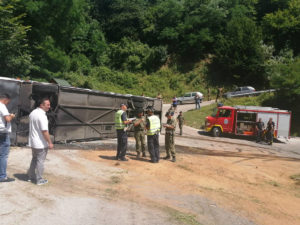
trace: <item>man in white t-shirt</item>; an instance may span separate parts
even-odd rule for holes
[[[15,118],[15,115],[9,113],[6,106],[10,101],[10,96],[7,94],[0,94],[0,182],[10,182],[15,180],[15,179],[7,177],[6,171],[7,167],[7,161],[9,153],[10,145],[10,140],[9,133],[11,133],[11,126],[10,121]]]
[[[44,166],[44,162],[46,158],[48,150],[53,148],[53,144],[52,144],[48,130],[48,121],[46,113],[50,108],[50,100],[47,98],[43,98],[40,102],[39,107],[32,111],[29,116],[29,145],[32,149],[32,159],[28,173],[28,181],[34,181],[35,179],[37,185],[42,185],[48,183],[47,179],[43,179]]]

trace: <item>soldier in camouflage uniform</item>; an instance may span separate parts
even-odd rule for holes
[[[180,129],[180,135],[182,135],[183,131],[182,133],[184,122],[184,118],[181,110],[179,114],[177,117],[178,124]]]
[[[134,122],[133,124],[134,126],[134,136],[136,141],[136,145],[137,157],[138,159],[141,155],[142,152],[142,157],[146,157],[145,146],[145,125],[146,121],[144,115],[143,117],[143,112],[142,110],[138,110],[137,114],[137,118]]]
[[[165,139],[166,157],[163,158],[166,159],[170,159],[170,156],[172,156],[172,162],[176,162],[175,142],[175,137],[176,121],[173,117],[174,113],[172,112],[167,112],[166,115],[167,119],[168,118],[167,122],[164,126],[166,130],[165,135]]]

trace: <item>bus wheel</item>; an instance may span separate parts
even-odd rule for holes
[[[212,130],[212,136],[215,137],[220,137],[221,133],[221,132],[220,128],[216,127],[215,126]]]

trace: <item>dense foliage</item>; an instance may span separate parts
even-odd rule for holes
[[[1,76],[17,77],[44,80],[56,77],[68,80],[72,85],[124,93],[141,94],[142,92],[149,96],[154,96],[159,92],[168,97],[190,90],[199,90],[206,94],[207,87],[251,85],[258,89],[274,87],[278,89],[277,101],[282,103],[281,99],[288,99],[282,107],[299,111],[295,104],[299,99],[300,15],[300,0],[127,0],[0,0],[0,62]]]

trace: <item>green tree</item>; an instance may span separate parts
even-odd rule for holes
[[[271,85],[278,90],[277,93],[279,101],[278,102],[279,105],[285,108],[287,107],[290,109],[297,109],[298,113],[300,113],[300,108],[298,103],[300,100],[300,56],[294,59],[290,53],[291,52],[287,52],[288,54],[283,55],[281,54],[273,59],[273,61],[269,64],[270,68],[269,72],[271,80]]]
[[[16,11],[18,1],[14,0],[2,0],[0,3],[0,66],[1,76],[15,77],[16,76],[25,76],[29,74],[31,63],[31,58],[30,54],[28,50],[27,41],[27,37],[26,35],[31,26],[25,26],[22,24],[22,20],[26,14],[17,14]]]
[[[299,104],[300,98],[300,57],[293,58],[291,51],[282,51],[279,55],[274,57],[269,63],[269,73],[271,80],[271,86],[277,89],[274,105],[279,108],[283,109],[287,109],[291,111],[292,115],[291,128],[292,134],[300,135],[300,108]]]
[[[107,38],[111,42],[116,42],[120,41],[123,37],[127,37],[133,40],[139,40],[143,33],[143,29],[145,28],[145,19],[148,13],[146,8],[147,2],[143,0],[126,0],[128,1],[120,0],[105,0],[99,1],[93,0],[94,7],[94,12],[93,16],[98,20],[103,28]]]
[[[233,11],[231,19],[227,24],[225,34],[220,34],[218,38],[215,57],[212,67],[211,74],[214,74],[213,79],[221,80],[230,84],[243,85],[253,85],[257,87],[261,87],[266,85],[266,81],[263,64],[264,60],[264,56],[262,46],[262,35],[260,29],[252,19],[244,15],[242,8],[242,12],[238,6]]]
[[[84,65],[102,65],[107,61],[106,52],[106,42],[103,34],[97,21],[92,19],[90,15],[90,7],[89,2],[82,0],[55,0],[51,1],[35,0],[22,0],[23,8],[27,15],[23,22],[32,26],[29,36],[29,43],[32,49],[33,59],[36,65],[33,75],[39,76],[47,71],[50,75],[56,73],[67,71],[76,68],[75,64],[80,64],[73,61],[84,55],[89,62]],[[80,57],[76,57],[77,53]],[[71,61],[73,66],[70,66]]]
[[[177,52],[188,60],[196,60],[202,57],[205,57],[205,55],[214,51],[214,43],[218,34],[223,32],[226,23],[228,12],[226,1],[222,0],[204,0],[202,1],[193,0],[189,1],[184,1],[184,18],[182,24],[179,25],[180,35],[179,39],[180,39]]]
[[[178,26],[182,23],[183,17],[183,5],[181,1],[175,0],[161,0],[156,2],[152,8],[151,6],[151,16],[154,18],[147,24],[147,28],[144,30],[147,36],[146,40],[148,40],[151,45],[163,45],[168,46],[169,52],[174,52],[178,43],[179,35],[179,31]]]
[[[283,9],[279,9],[278,11],[267,14],[263,19],[263,27],[265,31],[265,39],[269,42],[274,43],[277,52],[285,48],[291,48],[297,56],[300,52],[300,0],[289,0],[288,3],[288,7]]]
[[[151,71],[155,68],[159,68],[165,61],[167,58],[166,48],[162,47],[157,47],[151,48],[146,44],[144,44],[139,41],[134,41],[130,39],[125,37],[118,43],[110,45],[110,66],[115,69],[125,71],[125,70],[133,72],[141,71],[146,70]]]

